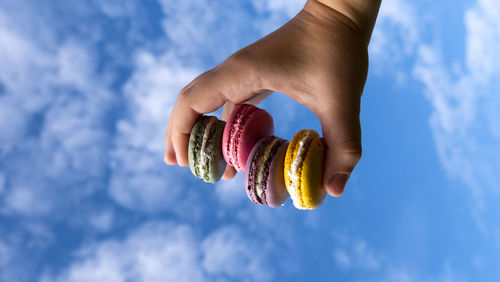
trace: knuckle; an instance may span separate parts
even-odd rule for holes
[[[192,93],[192,87],[182,89],[179,93],[178,98],[180,102],[185,102],[189,101],[189,99]]]
[[[238,51],[232,55],[226,60],[225,65],[230,66],[234,66],[249,65],[250,62],[252,62],[252,58],[253,56],[251,51],[244,49]]]
[[[341,145],[341,150],[343,155],[347,162],[351,163],[353,168],[361,158],[362,156],[362,145],[360,140],[356,139],[352,139],[345,142]]]

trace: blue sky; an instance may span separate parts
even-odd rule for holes
[[[179,90],[200,73],[220,63],[224,58],[283,24],[301,8],[303,1],[268,0],[220,1],[197,0],[97,1],[0,1],[0,281],[498,281],[500,277],[500,146],[500,95],[500,4],[494,0],[464,1],[422,1],[384,0],[370,46],[370,71],[362,101],[362,118],[364,154],[341,198],[327,198],[319,209],[309,212],[295,210],[289,200],[283,208],[273,209],[254,205],[245,197],[242,174],[233,180],[210,186],[193,177],[187,168],[169,167],[162,163],[164,134],[172,105]],[[277,135],[290,139],[301,128],[321,129],[311,112],[278,92],[260,104],[274,116]]]

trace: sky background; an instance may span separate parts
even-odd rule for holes
[[[305,1],[295,0],[146,0],[18,1],[0,0],[0,281],[500,281],[500,99],[500,2],[493,0],[463,1],[422,1],[384,0],[370,45],[370,70],[362,101],[363,156],[341,198],[327,198],[321,207],[312,212],[296,211],[290,201],[276,209],[254,205],[246,197],[241,173],[233,180],[208,185],[192,176],[188,168],[168,167],[163,162],[164,132],[178,91],[202,72],[215,66],[232,53],[279,27],[299,11]],[[302,128],[321,129],[315,116],[307,109],[278,92],[260,104],[274,116],[276,135],[289,139]]]

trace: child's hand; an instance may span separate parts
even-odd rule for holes
[[[285,93],[293,99],[309,108],[320,119],[326,144],[325,166],[323,180],[323,186],[330,195],[335,196],[341,195],[349,175],[361,157],[361,129],[359,120],[360,100],[366,79],[368,64],[367,47],[374,19],[368,25],[346,13],[341,13],[317,1],[310,0],[299,14],[286,24],[274,32],[235,53],[217,67],[204,73],[195,79],[181,91],[170,117],[166,138],[166,146],[165,161],[169,164],[188,165],[187,149],[190,132],[193,124],[201,114],[211,112],[225,105],[223,119],[227,118],[233,105],[245,102],[258,103],[273,91]],[[235,175],[234,168],[228,168],[224,176],[225,180]]]

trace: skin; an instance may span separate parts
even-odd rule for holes
[[[188,165],[187,151],[189,136],[192,126],[201,114],[212,112],[223,106],[223,117],[225,121],[235,104],[244,103],[257,104],[275,91],[284,93],[297,102],[306,106],[317,116],[321,123],[326,146],[323,180],[323,187],[331,196],[340,196],[351,172],[361,157],[361,129],[359,117],[361,97],[366,79],[368,67],[368,55],[367,48],[380,4],[380,0],[308,0],[302,10],[293,18],[280,28],[252,44],[236,52],[215,68],[203,73],[181,90],[170,117],[166,137],[166,149],[164,159],[167,164],[184,166]],[[234,168],[227,166],[223,179],[231,179],[235,174]]]

